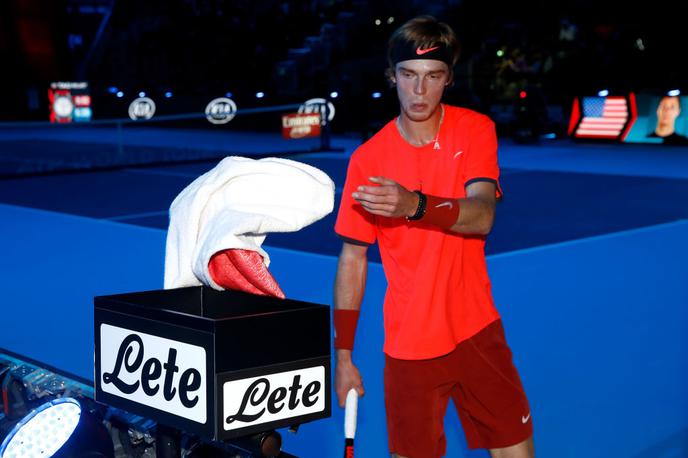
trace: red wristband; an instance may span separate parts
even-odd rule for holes
[[[335,331],[334,336],[334,349],[342,349],[353,350],[355,334],[360,312],[359,310],[341,309],[333,309],[333,322]]]
[[[422,222],[433,225],[442,229],[448,230],[457,222],[460,212],[460,206],[458,200],[427,195],[427,202],[424,216],[421,219]]]

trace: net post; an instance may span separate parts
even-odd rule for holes
[[[117,135],[117,152],[119,157],[123,157],[124,153],[123,143],[122,122],[118,122],[116,123]]]
[[[323,117],[322,126],[320,137],[320,151],[328,151],[331,149],[330,142],[329,104],[329,100],[325,99],[324,106],[324,110],[320,111],[324,113]]]

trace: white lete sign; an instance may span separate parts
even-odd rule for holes
[[[204,348],[140,332],[101,323],[100,329],[101,387],[104,392],[151,407],[200,423],[205,423],[207,418],[206,385],[206,352]]]

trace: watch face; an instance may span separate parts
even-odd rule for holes
[[[59,96],[55,98],[53,105],[53,109],[55,113],[58,117],[70,117],[72,113],[74,106],[72,102],[71,97],[65,96]]]

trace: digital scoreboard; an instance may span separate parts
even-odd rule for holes
[[[53,82],[50,86],[48,93],[50,108],[50,122],[57,123],[86,122],[90,121],[92,116],[91,99],[87,82]]]

